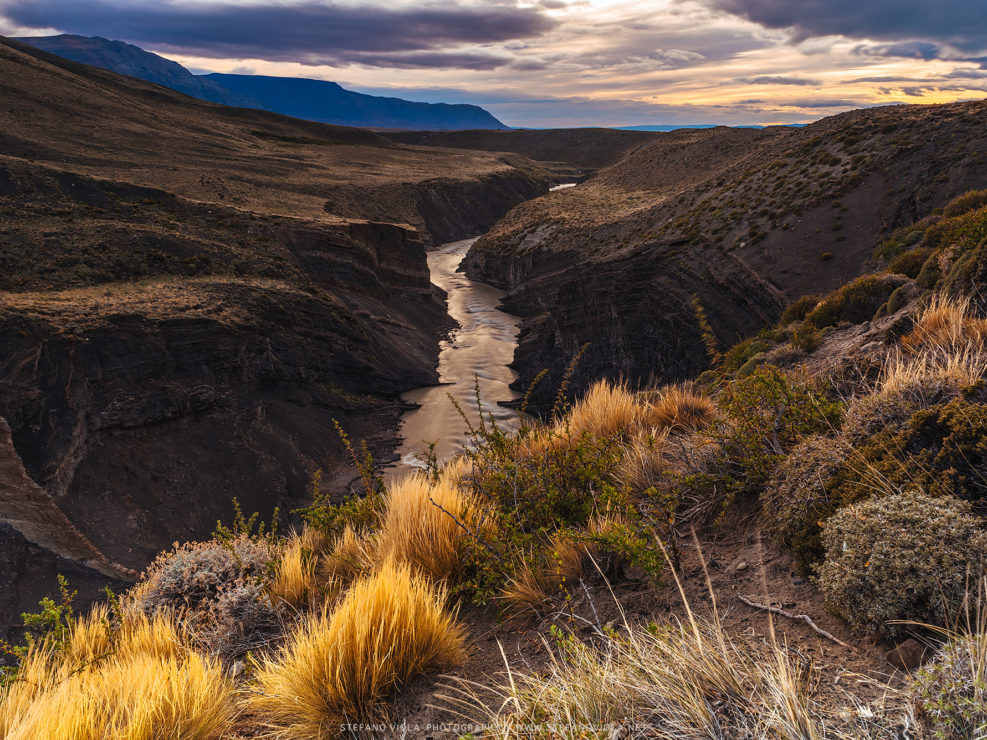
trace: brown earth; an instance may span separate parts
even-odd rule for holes
[[[573,177],[581,177],[595,170],[614,164],[630,153],[653,142],[656,137],[656,133],[593,128],[574,129],[521,130],[513,131],[384,131],[383,135],[396,142],[425,146],[495,152],[512,152],[536,161],[566,165],[574,169],[567,174]]]
[[[875,247],[892,230],[911,223],[966,191],[987,187],[987,103],[973,102],[934,106],[896,106],[850,112],[799,128],[685,130],[662,134],[574,188],[558,191],[516,207],[477,242],[465,261],[468,275],[511,291],[505,305],[524,319],[515,364],[520,376],[515,387],[523,391],[542,368],[551,372],[535,395],[535,407],[550,402],[567,363],[585,342],[591,344],[572,381],[576,391],[602,376],[622,376],[634,383],[692,378],[709,364],[695,302],[701,305],[720,347],[727,347],[775,319],[790,300],[810,293],[826,293],[865,271]]]

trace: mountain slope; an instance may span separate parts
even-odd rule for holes
[[[800,128],[690,130],[663,134],[578,186],[517,206],[475,245],[465,261],[468,275],[511,290],[505,305],[524,318],[516,361],[521,389],[544,367],[553,370],[536,400],[547,404],[568,360],[584,342],[592,343],[574,378],[577,390],[595,377],[623,375],[633,382],[685,379],[708,366],[700,306],[719,346],[728,346],[774,319],[788,302],[806,294],[828,291],[863,273],[875,247],[891,230],[916,221],[965,191],[986,187],[987,103],[974,102],[937,106],[898,106],[849,112]]]
[[[553,175],[522,157],[401,146],[366,130],[326,126],[269,113],[213,105],[149,83],[56,57],[15,41],[0,42],[0,424],[10,428],[10,445],[0,445],[0,521],[14,533],[0,532],[0,562],[17,570],[0,584],[20,584],[0,599],[15,615],[52,588],[27,574],[89,570],[93,580],[140,567],[174,540],[206,536],[218,519],[229,520],[233,498],[268,517],[278,503],[290,508],[307,497],[312,472],[321,468],[328,491],[347,491],[353,476],[333,420],[383,454],[392,449],[402,390],[434,382],[438,339],[448,328],[443,296],[429,282],[424,245],[479,234],[514,204],[545,191]],[[34,497],[51,507],[27,506],[18,490],[43,492]],[[28,556],[40,547],[47,553],[44,563]]]
[[[26,37],[14,39],[47,52],[78,62],[144,80],[173,89],[199,99],[241,107],[261,108],[257,101],[245,97],[237,97],[213,81],[194,75],[178,63],[145,51],[134,45],[97,37],[87,37],[65,34],[51,37]]]
[[[260,109],[329,124],[378,128],[440,129],[507,129],[505,125],[478,106],[459,104],[433,104],[366,95],[346,90],[332,82],[305,79],[223,74],[195,75],[177,63],[124,42],[68,35],[46,37],[26,37],[17,40],[61,57],[169,87],[199,99],[231,106]]]
[[[291,116],[330,124],[392,129],[506,129],[506,126],[480,107],[466,104],[422,103],[395,98],[371,96],[346,90],[334,82],[297,78],[270,77],[255,75],[210,74],[203,77],[230,92],[233,96],[253,99],[258,103],[247,107],[257,107]]]

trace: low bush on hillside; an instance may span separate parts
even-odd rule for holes
[[[896,620],[912,620],[933,625],[944,625],[961,617],[968,585],[979,582],[986,570],[987,538],[982,519],[971,513],[969,504],[949,496],[935,497],[913,490],[878,498],[841,509],[826,524],[822,536],[826,557],[819,571],[819,583],[829,608],[855,626],[889,637],[897,636],[905,630]]]
[[[908,281],[903,275],[886,274],[882,275],[868,275],[858,278],[830,294],[805,316],[804,322],[818,330],[843,323],[857,324],[871,320],[882,306],[886,304],[892,293]]]
[[[811,574],[813,566],[821,560],[824,554],[821,537],[822,523],[835,513],[839,505],[834,498],[832,482],[837,473],[847,464],[848,448],[842,441],[826,436],[813,436],[798,445],[778,466],[768,481],[762,494],[761,519],[767,533],[794,556],[797,568],[803,574]]]
[[[793,301],[784,309],[778,322],[779,326],[783,327],[795,322],[800,322],[817,306],[820,301],[820,296],[814,294],[801,297]]]
[[[900,491],[916,487],[935,495],[950,495],[976,502],[984,501],[987,496],[987,405],[957,397],[944,403],[916,410],[900,425],[889,425],[872,435],[857,442],[849,463],[829,480],[830,495],[839,506],[850,504],[884,491]]]
[[[227,541],[215,540],[181,545],[159,556],[146,571],[141,581],[131,594],[130,599],[135,607],[150,616],[160,612],[180,613],[194,633],[197,645],[208,652],[230,659],[241,655],[279,631],[281,608],[268,590],[274,570],[275,552],[267,539],[241,535]]]
[[[987,737],[987,630],[976,633],[956,635],[937,652],[933,661],[919,670],[911,682],[911,693],[929,728],[937,737],[960,740]]]
[[[807,436],[829,430],[838,425],[842,412],[841,405],[827,399],[821,387],[803,370],[787,371],[772,365],[758,366],[750,375],[732,382],[721,394],[719,400],[727,421],[722,430],[724,450],[733,462],[744,487],[760,485],[784,456]]]

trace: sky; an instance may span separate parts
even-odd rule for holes
[[[852,108],[899,103],[930,103],[987,98],[987,0],[461,0],[107,0],[0,0],[0,34],[9,36],[69,33],[126,41],[175,60],[196,72],[233,72],[333,80],[352,90],[432,102],[480,104],[508,125],[523,127],[802,123]]]

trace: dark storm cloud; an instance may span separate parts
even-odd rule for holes
[[[798,38],[838,35],[892,42],[922,40],[968,52],[975,52],[987,49],[987,4],[981,0],[832,0],[803,0],[797,3],[790,0],[701,0],[708,6],[741,16],[768,28],[792,29]]]
[[[861,45],[855,48],[854,52],[862,56],[893,57],[919,59],[927,61],[944,56],[942,47],[933,43],[922,41],[908,41],[888,44],[866,45]]]
[[[30,28],[58,28],[72,34],[109,37],[179,53],[218,58],[251,58],[319,64],[355,63],[399,67],[461,67],[489,70],[511,60],[487,54],[459,53],[455,47],[464,44],[488,44],[538,36],[552,29],[556,24],[537,7],[520,7],[508,1],[469,5],[426,3],[398,8],[378,4],[342,5],[329,0],[280,3],[271,0],[258,4],[242,4],[228,0],[208,3],[169,0],[0,0],[0,14],[19,26]]]
[[[818,86],[822,84],[819,80],[795,77],[779,76],[760,76],[749,78],[738,78],[733,81],[742,84],[765,85],[781,85],[804,86]]]

